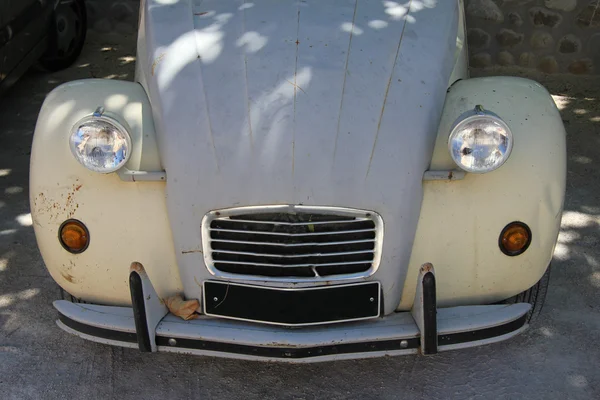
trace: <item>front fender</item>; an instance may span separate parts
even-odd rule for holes
[[[69,135],[74,124],[100,106],[129,125],[133,145],[130,159],[125,167],[130,170],[162,171],[158,154],[150,104],[142,87],[138,83],[98,80],[75,81],[59,86],[48,95],[39,114],[32,145],[30,172],[30,198],[32,218],[38,245],[49,272],[56,282],[69,293],[84,300],[106,304],[130,304],[130,298],[128,282],[129,266],[133,260],[143,263],[153,282],[157,282],[156,289],[162,297],[181,291],[182,287],[176,263],[171,232],[166,210],[165,182],[126,182],[120,179],[117,173],[103,174],[90,171],[76,161],[69,148]],[[58,240],[58,231],[62,222],[71,218],[78,219],[88,227],[90,235],[89,247],[82,254],[72,254],[63,249]]]
[[[490,303],[505,299],[531,287],[541,278],[551,260],[559,230],[563,206],[566,180],[566,135],[561,117],[549,93],[538,83],[526,79],[507,77],[491,77],[458,81],[448,92],[431,163],[430,170],[457,170],[448,150],[448,135],[457,117],[479,105],[499,115],[510,127],[514,136],[514,147],[511,155],[505,164],[495,171],[484,174],[466,174],[463,180],[423,181],[424,193],[421,213],[399,310],[406,310],[412,306],[419,267],[425,262],[432,262],[436,269],[438,301],[440,306]],[[498,243],[500,232],[511,221],[523,221],[532,229],[532,243],[526,252],[516,257],[505,256],[499,249]]]

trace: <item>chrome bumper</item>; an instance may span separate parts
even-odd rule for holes
[[[465,306],[435,309],[435,277],[432,266],[426,264],[421,269],[414,309],[410,312],[397,313],[373,320],[322,326],[315,326],[292,329],[285,327],[244,322],[204,316],[194,320],[185,321],[170,314],[154,290],[143,268],[132,269],[130,280],[133,307],[118,307],[73,303],[63,300],[55,301],[54,306],[59,312],[58,326],[68,332],[95,342],[134,348],[149,352],[160,351],[256,360],[280,361],[297,363],[373,357],[388,355],[413,354],[432,354],[441,351],[471,347],[497,342],[513,337],[527,328],[527,315],[531,304]]]

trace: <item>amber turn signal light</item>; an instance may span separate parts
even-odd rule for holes
[[[81,253],[86,250],[89,244],[89,234],[88,230],[84,224],[77,220],[71,219],[62,223],[59,230],[59,240],[64,249],[71,253],[76,254]]]
[[[499,240],[499,247],[503,253],[509,256],[516,256],[525,252],[530,245],[532,236],[530,228],[524,223],[516,221],[509,224],[502,230]]]

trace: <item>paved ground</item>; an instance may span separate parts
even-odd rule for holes
[[[518,338],[504,343],[425,358],[413,356],[295,366],[160,354],[151,355],[90,343],[64,333],[54,325],[55,313],[50,303],[58,296],[58,291],[45,269],[37,249],[28,214],[28,174],[29,152],[36,116],[46,93],[63,81],[91,77],[132,79],[134,39],[105,36],[91,37],[79,62],[70,70],[54,74],[30,72],[0,102],[0,397],[4,399],[74,399],[97,398],[107,399],[236,398],[443,398],[493,398],[600,399],[600,251],[600,87],[598,80],[585,82],[573,78],[545,80],[561,106],[568,133],[569,157],[568,190],[563,227],[556,253],[549,294],[540,324]]]

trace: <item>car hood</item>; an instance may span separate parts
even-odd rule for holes
[[[208,210],[245,205],[278,204],[333,205],[378,211],[384,219],[386,239],[379,273],[391,275],[375,277],[387,281],[386,310],[392,311],[397,304],[419,214],[422,194],[421,178],[429,163],[454,59],[458,16],[457,1],[413,1],[403,5],[388,1],[224,1],[147,0],[142,15],[139,43],[138,78],[149,94],[156,122],[162,162],[167,172],[168,208],[183,278],[190,278],[186,291],[193,290],[194,280],[203,277],[197,266],[202,262],[202,255],[190,251],[200,247],[200,220]]]

